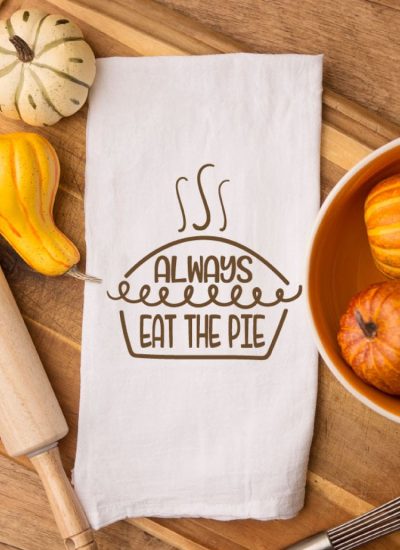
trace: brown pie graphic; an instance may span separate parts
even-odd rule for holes
[[[288,314],[288,304],[301,296],[302,287],[298,286],[293,290],[285,276],[263,257],[246,246],[223,237],[202,235],[183,238],[166,244],[149,253],[126,272],[116,291],[107,293],[109,298],[120,302],[123,307],[119,311],[121,330],[127,350],[132,357],[156,359],[245,359],[264,360],[270,358],[281,332]]]

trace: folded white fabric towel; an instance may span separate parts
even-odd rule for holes
[[[115,58],[99,60],[97,81],[91,93],[87,131],[86,208],[87,271],[102,278],[102,284],[86,283],[83,328],[81,395],[78,447],[73,481],[92,525],[97,528],[126,516],[197,516],[221,519],[244,518],[290,518],[302,508],[309,450],[312,436],[317,385],[317,356],[307,324],[303,286],[306,243],[319,203],[319,166],[322,56],[234,54],[210,56],[149,58]]]

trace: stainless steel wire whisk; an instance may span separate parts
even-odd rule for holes
[[[400,497],[399,497],[364,514],[328,531],[319,533],[289,547],[285,550],[351,550],[387,534],[400,530]]]

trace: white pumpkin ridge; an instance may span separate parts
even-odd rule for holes
[[[65,72],[59,70],[51,66],[44,64],[33,62],[32,61],[31,66],[34,66],[52,71],[59,76],[84,87],[89,88],[89,84],[85,83],[85,82],[80,80]]]
[[[24,81],[24,71],[25,67],[23,65],[21,68],[21,72],[15,94],[15,107],[18,114],[21,118],[21,116],[18,103],[19,101]]]
[[[37,43],[39,35],[42,25],[44,21],[49,15],[50,14],[46,14],[40,19],[36,30],[35,37],[33,42],[32,47],[33,52],[36,52]]]
[[[15,57],[16,57],[16,52],[14,51],[8,50],[4,48],[1,48],[0,46],[0,53],[6,55],[11,55]]]
[[[18,62],[18,60],[15,60],[5,67],[1,69],[0,70],[0,77],[7,75],[7,74],[17,66]]]
[[[52,110],[61,117],[64,116],[60,113],[52,102],[48,95],[46,90],[42,82],[36,73],[30,69],[30,71],[40,90],[45,101]],[[32,96],[30,94],[28,97],[28,101],[31,103],[32,107],[36,110],[37,107]]]
[[[56,40],[50,43],[44,47],[42,49],[39,53],[35,54],[35,59],[39,59],[42,55],[57,46],[65,43],[68,42],[82,41],[85,39],[82,37],[70,37],[68,38],[64,38]]]

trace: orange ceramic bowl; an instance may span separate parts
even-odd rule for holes
[[[324,360],[338,380],[358,399],[375,411],[390,419],[400,423],[400,398],[390,396],[364,383],[342,359],[337,341],[337,335],[340,317],[345,311],[352,296],[374,282],[385,280],[384,276],[375,267],[370,251],[363,217],[364,203],[371,188],[382,179],[400,172],[400,139],[396,139],[368,155],[342,178],[325,201],[318,215],[313,232],[309,251],[306,283],[308,304],[317,345]]]

